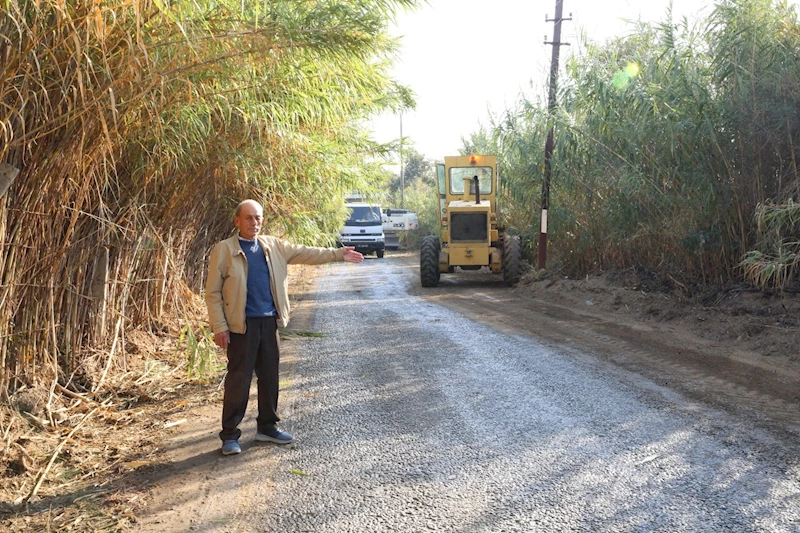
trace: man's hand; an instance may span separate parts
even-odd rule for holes
[[[359,263],[363,261],[363,255],[355,250],[354,247],[343,246],[344,252],[344,261],[354,263]]]
[[[215,333],[214,340],[217,345],[223,349],[227,349],[230,341],[230,333],[229,329],[224,331],[216,334]]]

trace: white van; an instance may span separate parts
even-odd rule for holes
[[[378,258],[383,258],[385,253],[385,237],[382,222],[382,212],[380,206],[357,202],[349,202],[344,205],[350,210],[350,214],[341,231],[338,239],[341,246],[352,246],[359,252],[366,255],[374,252]]]

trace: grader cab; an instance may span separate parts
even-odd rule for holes
[[[498,224],[497,195],[498,174],[496,156],[489,155],[445,156],[445,163],[437,165],[439,191],[441,238],[432,235],[423,238],[420,255],[420,278],[423,287],[434,287],[438,285],[441,273],[453,273],[457,266],[463,270],[478,270],[486,266],[494,273],[501,274],[506,285],[514,285],[521,279],[521,249],[519,237],[510,235]]]

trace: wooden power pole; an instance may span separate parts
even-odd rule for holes
[[[554,147],[554,123],[551,123],[545,146],[544,161],[544,174],[541,203],[540,230],[538,246],[538,257],[537,268],[542,269],[546,268],[547,250],[547,216],[549,205],[549,199],[551,175],[551,159]],[[563,0],[556,0],[555,9],[555,18],[545,20],[554,22],[553,42],[544,41],[552,46],[552,54],[549,87],[549,98],[548,109],[551,120],[554,120],[554,114],[557,98],[557,75],[559,60],[560,46],[570,44],[561,42],[561,24],[563,20],[571,20],[571,18],[563,19]]]
[[[403,134],[402,111],[400,114],[400,167],[401,189],[401,208],[405,208],[404,201],[404,191],[405,187],[404,182],[404,165],[403,142]]]

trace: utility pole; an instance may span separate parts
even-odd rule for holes
[[[400,167],[401,189],[401,208],[404,208],[404,190],[405,188],[404,183],[404,179],[403,140],[402,114],[402,113],[400,113]]]
[[[549,205],[549,201],[551,174],[551,159],[554,147],[554,123],[552,123],[546,140],[544,158],[544,176],[542,192],[540,223],[540,230],[538,246],[538,257],[537,268],[542,269],[546,268],[547,250],[547,217]],[[554,120],[557,96],[557,75],[559,60],[560,46],[570,44],[560,42],[561,36],[561,22],[565,20],[571,20],[571,13],[568,19],[562,18],[563,10],[563,0],[556,0],[555,9],[555,19],[546,18],[546,22],[554,22],[553,42],[544,42],[553,46],[552,51],[551,67],[549,85],[549,99],[548,108],[550,119]]]

